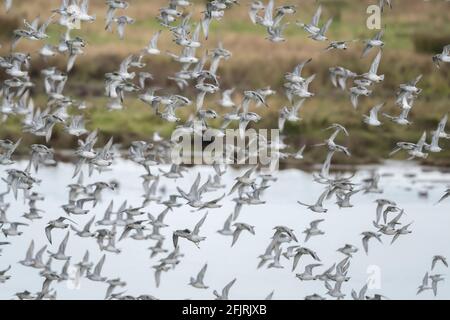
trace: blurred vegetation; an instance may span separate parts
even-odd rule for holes
[[[430,53],[434,54],[442,52],[442,48],[449,43],[449,37],[444,35],[438,34],[439,35],[433,34],[429,34],[419,33],[414,35],[413,39],[416,52],[425,53]]]
[[[384,39],[386,43],[379,72],[386,75],[383,85],[375,85],[373,97],[363,98],[357,111],[351,107],[349,94],[332,87],[328,74],[328,67],[340,65],[360,74],[368,71],[375,52],[365,59],[359,58],[364,45],[361,40],[350,44],[350,49],[344,52],[323,52],[326,43],[313,42],[294,22],[309,21],[317,7],[316,0],[300,2],[296,17],[288,17],[290,24],[285,32],[288,42],[275,44],[265,40],[266,31],[263,27],[252,25],[248,17],[246,2],[225,12],[224,21],[211,23],[211,36],[197,52],[198,57],[221,41],[234,54],[230,60],[221,62],[219,72],[221,89],[236,87],[235,101],[240,101],[240,91],[270,86],[278,92],[278,96],[268,100],[271,108],[255,110],[264,116],[258,127],[276,128],[279,109],[288,103],[283,97],[283,76],[300,62],[310,57],[314,59],[304,70],[306,75],[318,73],[310,88],[317,95],[305,103],[300,113],[303,120],[297,124],[287,123],[284,133],[287,140],[295,146],[316,144],[329,134],[321,130],[336,121],[348,127],[351,136],[339,142],[348,145],[354,156],[350,159],[343,157],[336,160],[348,163],[363,163],[374,162],[386,157],[397,141],[417,141],[424,130],[432,131],[442,116],[449,111],[450,85],[450,69],[447,65],[438,70],[432,65],[431,56],[450,43],[450,4],[443,1],[426,2],[419,0],[396,2],[393,10],[387,9],[382,21],[386,28]],[[83,37],[87,42],[85,54],[78,58],[64,92],[77,100],[86,100],[89,107],[84,111],[89,129],[99,128],[102,140],[114,135],[116,142],[127,146],[132,140],[148,140],[155,130],[168,137],[174,126],[163,121],[154,115],[149,107],[130,95],[126,95],[124,111],[106,111],[107,100],[104,96],[104,74],[118,69],[120,62],[131,53],[137,54],[149,41],[153,33],[162,28],[155,19],[159,8],[167,4],[166,0],[133,0],[129,9],[120,13],[135,18],[137,23],[126,28],[126,40],[120,41],[116,35],[104,31],[105,6],[103,1],[91,1],[91,11],[98,16],[94,24],[83,24],[83,29],[72,33]],[[328,36],[333,40],[369,39],[378,31],[366,29],[366,6],[379,1],[324,0],[322,18],[334,17]],[[385,113],[399,114],[400,110],[394,104],[395,93],[399,85],[412,79],[420,74],[425,75],[418,85],[424,90],[410,114],[412,126],[403,127],[390,123],[380,115],[383,126],[379,128],[369,128],[362,121],[362,116],[375,104],[386,101]],[[38,0],[31,2],[17,2],[9,15],[0,14],[0,31],[1,55],[7,54],[12,31],[21,25],[23,19],[33,20],[40,12],[42,20],[47,18],[51,10],[59,6],[58,0]],[[144,60],[147,64],[145,70],[155,75],[151,85],[163,87],[161,94],[176,93],[182,94],[195,101],[196,92],[190,88],[182,92],[167,78],[181,67],[165,54]],[[58,56],[47,61],[40,59],[36,52],[43,43],[23,40],[17,50],[31,53],[33,57],[31,68],[32,77],[38,84],[33,90],[37,106],[43,108],[46,102],[40,71],[47,66],[57,66],[63,70],[68,56]],[[22,134],[26,143],[44,143],[42,139],[21,133],[20,120],[11,116],[6,122],[0,124],[0,138],[15,139]],[[76,139],[67,135],[58,125],[50,145],[56,148],[68,148],[76,145]],[[180,52],[168,31],[164,30],[159,43],[161,51]],[[323,148],[311,148],[307,154],[306,162],[321,162],[325,154]],[[429,156],[427,162],[437,164],[450,164],[450,151]],[[57,44],[63,29],[56,24],[49,27],[50,43]],[[205,2],[200,0],[188,10],[194,12],[193,21],[198,21]],[[206,106],[224,113],[215,103],[221,96],[217,94],[204,101]],[[180,116],[185,120],[192,111],[191,107],[180,111]],[[444,149],[450,149],[450,142],[442,141]]]

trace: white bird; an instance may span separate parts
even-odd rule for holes
[[[234,279],[224,287],[221,294],[220,294],[215,290],[214,289],[213,293],[216,297],[216,300],[228,300],[229,298],[229,292],[231,288],[234,284],[236,281],[236,279]]]
[[[384,45],[384,41],[383,43],[382,38],[384,34],[384,30],[380,30],[375,36],[374,38],[366,41],[366,45],[361,56],[364,57],[370,52],[372,48],[377,47],[382,48]]]
[[[444,266],[448,268],[448,264],[446,258],[443,256],[441,255],[437,255],[433,257],[432,261],[432,265],[431,270],[433,270],[438,262],[440,261]]]
[[[90,272],[87,273],[87,278],[93,281],[102,282],[106,281],[107,278],[101,276],[101,272],[106,258],[106,255],[104,254],[95,267],[93,272],[92,273]]]
[[[300,205],[305,206],[310,210],[317,213],[325,213],[328,211],[327,209],[323,207],[323,203],[328,194],[330,190],[327,188],[320,196],[315,204],[309,205],[299,201],[297,201]]]
[[[221,104],[219,105],[225,108],[232,108],[236,106],[236,105],[233,101],[231,96],[235,90],[235,88],[230,88],[232,89],[224,90],[222,93],[222,97],[220,101],[217,103]]]
[[[293,122],[299,121],[301,119],[298,115],[298,113],[303,104],[305,100],[306,99],[302,99],[298,101],[297,101],[292,108],[284,107],[280,110],[280,114],[278,122],[278,127],[280,131],[283,131],[284,127],[286,121]]]
[[[153,35],[147,47],[144,48],[144,53],[145,53],[149,55],[158,55],[161,53],[159,49],[158,48],[158,41],[162,31],[160,30]]]
[[[380,110],[385,104],[386,103],[381,103],[371,108],[370,113],[369,111],[369,116],[365,115],[363,115],[364,121],[367,124],[371,126],[379,126],[382,124],[378,119],[378,113]]]
[[[11,9],[13,4],[13,0],[4,0],[4,4],[6,12],[9,12]]]
[[[68,231],[66,235],[60,244],[56,253],[53,253],[49,251],[48,252],[52,258],[56,259],[57,260],[69,260],[71,256],[67,256],[65,253],[65,252],[69,238],[70,231],[69,233]]]
[[[233,218],[233,214],[231,214],[226,220],[222,229],[217,231],[220,234],[226,236],[232,236],[234,233],[233,229],[232,231],[231,229],[231,225]]]
[[[379,83],[383,81],[385,76],[383,75],[378,75],[378,70],[381,60],[382,55],[382,51],[380,50],[374,59],[370,68],[369,72],[362,75],[363,78],[372,82]]]
[[[433,62],[438,69],[440,68],[440,63],[450,63],[450,44],[444,47],[442,53],[435,55],[432,57]]]
[[[231,246],[232,246],[235,244],[239,237],[242,232],[242,231],[246,230],[252,234],[253,235],[255,235],[254,226],[244,223],[235,223],[232,225],[236,228],[235,229],[233,233],[233,238]]]
[[[321,235],[325,234],[323,231],[318,228],[318,226],[322,221],[323,223],[324,219],[318,219],[320,220],[315,220],[310,223],[310,227],[306,229],[303,233],[305,233],[305,243],[313,236]]]
[[[208,285],[207,287],[204,283],[204,278],[207,268],[207,264],[205,264],[198,274],[196,278],[191,277],[189,285],[193,286],[194,288],[203,289],[208,289]]]

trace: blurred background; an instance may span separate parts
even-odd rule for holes
[[[260,108],[257,112],[264,118],[257,126],[263,128],[277,128],[279,109],[288,104],[282,89],[284,73],[294,70],[295,65],[308,58],[314,58],[304,71],[307,75],[318,73],[310,89],[317,95],[305,103],[300,113],[303,120],[296,124],[287,123],[284,134],[293,147],[318,143],[329,134],[321,129],[332,123],[337,122],[347,127],[351,135],[343,142],[354,155],[350,158],[338,156],[335,161],[350,164],[374,163],[386,158],[397,141],[416,142],[424,130],[432,131],[442,116],[449,111],[450,83],[450,68],[446,64],[438,71],[430,58],[450,42],[450,3],[445,1],[401,0],[394,1],[394,8],[385,10],[382,21],[386,28],[384,39],[386,43],[379,73],[386,76],[383,84],[375,86],[373,97],[362,97],[357,111],[351,106],[349,94],[333,87],[329,79],[328,68],[335,66],[341,66],[360,74],[368,71],[376,50],[362,60],[360,56],[364,45],[361,41],[350,43],[350,50],[325,52],[326,43],[312,41],[294,22],[298,20],[309,22],[319,3],[323,5],[322,19],[334,17],[328,36],[333,40],[370,39],[378,31],[366,29],[367,5],[379,3],[377,0],[276,1],[276,5],[297,4],[297,15],[287,18],[290,23],[285,32],[287,43],[272,43],[266,39],[266,29],[252,24],[248,16],[249,1],[241,0],[239,5],[227,10],[222,22],[212,22],[209,40],[202,39],[203,47],[196,52],[199,57],[207,50],[215,48],[220,42],[233,53],[232,58],[221,63],[218,73],[222,91],[236,86],[235,101],[241,101],[240,92],[271,86],[278,94],[268,99],[269,109]],[[98,17],[93,24],[86,23],[71,36],[81,36],[87,43],[84,55],[78,58],[66,85],[65,94],[87,103],[86,116],[88,129],[98,128],[103,139],[113,136],[115,142],[127,146],[133,140],[148,140],[155,131],[168,138],[175,125],[159,119],[148,106],[136,99],[136,95],[127,95],[124,111],[110,111],[106,109],[107,99],[104,95],[104,74],[118,69],[121,61],[130,54],[138,54],[147,44],[154,33],[162,28],[156,18],[159,8],[167,5],[167,0],[131,0],[128,10],[117,12],[136,19],[135,23],[126,27],[126,38],[121,41],[116,34],[104,31],[106,6],[103,0],[90,0],[90,12]],[[425,74],[419,85],[423,90],[410,115],[413,125],[405,127],[396,125],[381,117],[383,124],[380,128],[367,127],[361,117],[374,105],[385,101],[384,113],[399,114],[399,109],[394,105],[395,93],[399,85],[413,79],[420,74]],[[45,20],[61,3],[56,0],[14,1],[13,9],[7,14],[0,9],[0,56],[8,55],[13,30],[21,27],[24,18],[30,21],[38,15]],[[181,92],[169,78],[181,67],[164,52],[180,52],[165,28],[159,40],[159,47],[164,54],[145,59],[147,71],[155,77],[150,85],[164,87],[163,93],[180,93],[195,101],[196,92],[190,88]],[[41,70],[49,66],[57,66],[63,71],[68,57],[58,56],[45,61],[40,58],[37,52],[44,43],[22,40],[15,51],[32,53],[31,76],[38,84],[33,90],[36,107],[45,108]],[[12,117],[0,125],[0,138],[16,139],[23,135],[22,153],[30,143],[35,143],[35,137],[21,133],[20,119]],[[64,133],[62,127],[57,126],[50,144],[57,149],[67,149],[76,145],[76,139]],[[427,164],[450,165],[450,141],[440,141],[445,151],[428,157]],[[305,163],[322,162],[324,148],[314,148],[307,152]],[[50,38],[47,43],[57,44],[65,29],[57,25],[50,25],[49,30]],[[193,0],[194,6],[186,10],[193,13],[193,21],[199,21],[206,1]],[[205,105],[222,113],[216,102],[221,97],[218,93],[209,97]],[[193,111],[191,107],[179,114],[184,119]],[[5,76],[0,70],[0,79]]]

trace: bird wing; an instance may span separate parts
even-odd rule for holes
[[[151,48],[156,49],[157,47],[158,40],[160,35],[162,32],[160,29],[159,31],[155,33],[151,39],[150,44],[149,44]]]
[[[319,33],[323,35],[325,35],[325,34],[328,30],[331,25],[332,21],[333,23],[333,18],[328,19],[327,21],[322,27]]]
[[[314,15],[311,21],[311,25],[315,26],[317,27],[319,22],[322,10],[322,6],[320,4]]]
[[[237,227],[233,233],[233,238],[231,246],[233,246],[235,244],[239,237],[242,231],[242,229],[238,227]]]
[[[310,59],[304,61],[296,66],[294,70],[294,74],[300,77],[301,77],[301,74],[303,69],[305,65],[312,61],[312,58],[308,58]]]
[[[198,234],[200,230],[200,228],[203,224],[208,214],[208,211],[203,217],[195,226],[193,232],[193,234],[198,235]]]
[[[446,56],[450,55],[450,45],[446,45],[443,49],[442,55],[443,54],[445,56]]]
[[[229,293],[229,291],[236,281],[236,278],[231,281],[231,282],[226,285],[222,291],[222,296],[223,296],[227,297]]]
[[[367,255],[368,253],[368,244],[369,238],[366,236],[365,235],[362,239],[363,246],[366,253]]]
[[[89,232],[92,225],[95,219],[95,214],[87,223],[84,227],[83,230],[85,232]]]
[[[294,106],[294,113],[297,114],[298,114],[298,112],[302,106],[305,101],[305,99],[300,99],[302,100],[297,101]]]
[[[324,219],[317,219],[319,220],[315,220],[310,223],[310,227],[313,228],[317,228],[317,227],[319,224],[320,223],[324,221]]]
[[[294,271],[295,270],[302,255],[302,253],[300,252],[296,252],[298,253],[294,256],[293,263],[292,271]]]
[[[379,104],[373,107],[370,111],[370,118],[375,119],[377,119],[377,115],[379,111],[385,104],[386,103],[382,103],[380,104]]]
[[[172,238],[174,246],[176,249],[178,242],[178,238],[179,238],[177,234],[175,233],[174,232]]]
[[[45,233],[47,238],[51,245],[52,241],[51,232],[53,228],[53,227],[49,225],[49,227],[48,225],[45,229]]]
[[[382,51],[380,50],[375,58],[376,59],[374,59],[369,72],[375,74],[377,74],[378,69],[381,59],[382,55]]]
[[[424,131],[421,137],[416,146],[418,150],[422,150],[423,147],[425,143],[426,139],[426,131]]]
[[[443,118],[441,120],[438,125],[438,129],[439,133],[441,133],[445,131],[445,127],[447,123],[448,118],[448,114],[445,114]]]
[[[286,119],[283,112],[280,112],[280,114],[278,120],[278,129],[281,131],[283,131],[286,120]]]
[[[264,20],[267,21],[273,21],[273,16],[274,0],[270,0],[266,7],[265,6],[264,16]]]
[[[94,274],[98,276],[100,276],[102,270],[106,257],[106,255],[104,254],[97,264],[94,270]]]
[[[32,240],[28,249],[26,253],[26,260],[31,260],[33,259],[34,245],[34,240]]]
[[[427,287],[428,285],[429,275],[427,271],[422,281],[422,285],[423,287]]]
[[[376,35],[374,39],[375,40],[381,41],[382,38],[384,34],[384,29],[383,29],[379,31]]]
[[[60,253],[64,254],[64,252],[65,252],[69,237],[70,233],[71,232],[67,232],[66,236],[65,237],[61,243],[58,249],[58,253]]]
[[[207,264],[205,264],[198,274],[197,277],[197,281],[199,282],[203,282],[204,277],[207,269]]]

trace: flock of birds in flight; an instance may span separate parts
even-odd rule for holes
[[[188,168],[174,163],[168,171],[150,169],[167,162],[174,143],[155,134],[151,142],[134,141],[129,148],[129,159],[144,168],[143,180],[144,200],[140,206],[131,206],[126,201],[117,209],[112,200],[100,220],[90,211],[102,201],[104,190],[119,188],[113,183],[100,181],[90,184],[84,184],[85,168],[90,176],[110,170],[115,154],[112,137],[104,146],[97,146],[98,130],[88,131],[81,111],[87,108],[86,104],[64,94],[65,86],[78,57],[84,53],[86,42],[80,37],[71,37],[71,31],[84,23],[93,23],[98,19],[89,13],[89,0],[63,0],[60,7],[52,11],[50,18],[41,24],[39,17],[30,23],[25,20],[22,27],[13,32],[10,52],[0,59],[0,66],[7,78],[2,82],[0,113],[4,122],[12,115],[22,115],[23,132],[42,138],[47,143],[30,145],[29,163],[25,170],[5,168],[6,178],[2,180],[7,190],[0,194],[0,223],[3,236],[0,246],[6,249],[12,238],[19,237],[34,220],[45,219],[39,206],[46,196],[33,190],[41,182],[36,176],[40,167],[55,164],[54,149],[46,145],[51,142],[53,128],[57,125],[64,126],[66,133],[78,138],[78,147],[73,153],[76,163],[72,183],[68,185],[68,203],[62,206],[65,215],[48,222],[45,231],[48,243],[37,249],[32,240],[20,265],[38,270],[43,282],[41,291],[33,293],[26,290],[15,294],[20,299],[55,299],[57,293],[52,287],[53,283],[69,280],[68,267],[75,266],[78,276],[105,284],[106,299],[157,299],[149,293],[136,297],[125,294],[126,281],[102,276],[102,269],[108,254],[120,254],[115,241],[155,241],[151,248],[151,258],[164,256],[153,267],[157,287],[162,275],[177,267],[183,256],[180,248],[190,242],[198,248],[206,239],[200,231],[208,216],[207,211],[193,228],[173,230],[172,244],[167,245],[160,230],[171,227],[163,221],[174,209],[187,205],[196,211],[213,210],[222,206],[221,201],[227,196],[236,194],[234,211],[226,220],[220,234],[229,238],[232,247],[244,231],[255,235],[255,226],[238,221],[243,206],[264,205],[263,194],[277,179],[274,174],[260,173],[257,166],[252,166],[236,179],[230,191],[215,199],[204,197],[209,193],[227,189],[220,179],[227,171],[227,162],[214,164],[215,175],[202,183],[202,177],[199,173],[188,192],[177,187],[178,193],[164,200],[159,188],[160,180],[173,181],[181,179]],[[207,2],[201,21],[195,23],[186,10],[192,4],[187,0],[169,0],[168,6],[160,9],[157,18],[164,30],[158,31],[143,50],[125,58],[116,71],[105,74],[105,92],[110,110],[123,109],[127,94],[135,93],[141,101],[149,105],[154,113],[166,121],[179,124],[177,128],[188,134],[201,134],[193,125],[196,120],[202,123],[201,131],[211,128],[219,137],[232,122],[237,122],[241,133],[253,122],[258,122],[262,116],[250,111],[252,107],[269,106],[268,99],[277,93],[269,87],[245,91],[239,104],[233,98],[234,88],[221,90],[217,73],[221,62],[230,58],[233,54],[221,45],[198,58],[195,52],[202,47],[201,37],[207,39],[211,22],[222,20],[227,9],[238,4],[238,0],[215,0]],[[347,297],[340,286],[350,279],[348,273],[352,257],[360,250],[355,245],[347,244],[338,250],[345,257],[320,273],[314,271],[322,265],[318,253],[306,246],[309,239],[324,234],[319,225],[324,219],[313,220],[305,231],[304,244],[300,245],[294,228],[276,225],[266,251],[259,256],[258,268],[285,268],[283,260],[292,261],[292,272],[307,255],[316,262],[306,265],[303,272],[295,274],[300,281],[322,281],[329,296],[339,299]],[[325,202],[335,197],[340,208],[352,208],[351,197],[357,193],[381,193],[379,174],[375,173],[361,184],[352,181],[352,177],[333,176],[329,171],[335,153],[351,154],[347,147],[337,144],[338,135],[350,135],[344,126],[333,123],[328,129],[332,135],[320,145],[329,150],[320,172],[313,175],[315,182],[324,186],[324,190],[315,204],[298,203],[315,213],[326,214]],[[183,125],[175,111],[193,104],[189,98],[180,94],[156,95],[163,89],[147,86],[153,75],[144,71],[147,59],[164,53],[158,48],[158,39],[164,33],[170,34],[181,49],[180,53],[167,53],[182,68],[169,78],[182,90],[193,85],[197,92],[193,114]],[[368,72],[360,75],[338,65],[329,69],[332,85],[346,91],[349,79],[353,84],[348,91],[353,108],[357,108],[360,97],[369,96],[385,78],[377,73],[385,44],[382,30],[365,42],[362,58],[377,50]],[[48,60],[59,54],[68,56],[66,70],[49,67],[41,70],[48,102],[45,110],[35,107],[30,90],[37,85],[28,73],[32,55],[15,50],[21,41],[47,41],[47,27],[56,23],[66,29],[57,45],[43,44],[38,54]],[[361,233],[363,249],[368,255],[370,243],[391,237],[391,243],[411,233],[412,222],[404,222],[405,213],[393,200],[378,199],[372,229]],[[300,122],[299,112],[305,101],[316,96],[308,89],[316,75],[304,75],[310,59],[300,63],[293,71],[285,74],[284,92],[290,104],[279,111],[279,129],[283,130],[285,122]],[[298,11],[295,5],[275,6],[274,0],[250,2],[248,13],[252,23],[267,29],[267,39],[275,43],[284,42],[283,31],[289,23],[284,20]],[[398,142],[391,154],[405,150],[409,159],[428,157],[429,153],[440,152],[439,139],[450,139],[450,134],[446,133],[447,115],[443,116],[436,129],[431,132],[431,142],[427,143],[427,131],[418,142]],[[295,22],[297,26],[305,31],[311,40],[327,43],[326,51],[347,49],[350,41],[330,41],[326,35],[333,22],[331,17],[321,24],[322,6],[318,7],[310,23]],[[409,125],[408,115],[422,90],[418,87],[422,74],[399,87],[396,102],[399,108],[399,115],[382,114],[398,125]],[[136,21],[132,18],[118,13],[128,10],[129,3],[121,0],[107,0],[105,30],[111,32],[116,31],[120,39],[125,38],[125,29]],[[78,237],[95,240],[102,255],[95,263],[88,250],[80,262],[74,263],[66,249],[67,243]],[[432,274],[437,264],[447,267],[446,257],[437,254],[432,260],[431,271],[426,273],[417,293],[430,290],[437,294],[439,282],[445,280],[442,274]],[[7,215],[10,204],[5,199],[10,193],[17,202],[21,191],[30,211],[22,215],[29,223],[10,220]],[[222,127],[214,129],[208,125],[208,120],[219,118],[217,111],[204,107],[205,97],[222,91],[219,105],[230,112],[223,115]],[[0,165],[8,167],[16,164],[11,158],[22,140],[13,141],[0,139]],[[286,152],[287,144],[266,141],[283,158],[303,159],[304,146],[297,152]],[[378,115],[385,103],[379,103],[362,120],[370,126],[382,126]],[[189,285],[199,289],[209,289],[204,280],[208,269],[206,263],[196,277],[191,277]],[[450,44],[430,59],[438,68],[450,61]],[[382,299],[383,295],[368,296],[367,284],[358,292],[352,289],[351,296],[355,299]],[[217,299],[227,299],[235,278],[220,291],[212,291]],[[146,212],[146,208],[154,202],[166,208],[157,216]],[[65,235],[56,250],[50,250],[55,235],[65,231]],[[10,267],[0,272],[0,283],[8,282]],[[64,261],[62,272],[55,271],[51,264],[55,260]],[[79,228],[77,216],[90,216],[86,224]],[[315,292],[304,299],[321,300],[325,297]],[[6,11],[14,10],[13,0],[5,0]],[[381,0],[381,8],[392,7],[391,1]],[[450,195],[449,189],[440,201]]]

